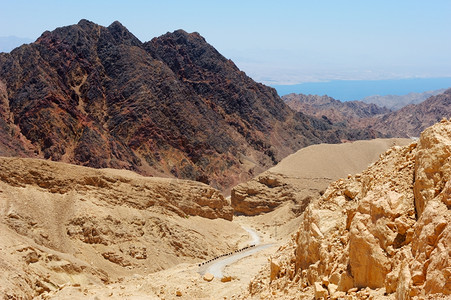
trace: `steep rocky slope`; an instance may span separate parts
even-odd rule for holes
[[[232,210],[229,204],[218,191],[202,183],[182,180],[144,177],[129,171],[108,169],[99,170],[67,164],[34,159],[0,158],[0,268],[2,275],[0,279],[0,298],[29,299],[45,292],[56,291],[68,285],[86,288],[91,284],[101,287],[106,283],[120,281],[122,277],[144,275],[171,267],[180,263],[196,263],[236,249],[243,236],[247,239],[247,233],[239,226],[231,222]]]
[[[338,123],[342,122],[359,126],[362,119],[368,118],[389,113],[390,110],[372,103],[365,103],[361,101],[349,101],[343,102],[328,96],[309,95],[299,94],[289,94],[282,97],[286,104],[296,111],[300,112],[320,118],[324,118],[325,120],[329,120],[334,123]]]
[[[366,167],[377,160],[380,154],[384,152],[390,147],[397,145],[405,145],[410,143],[411,139],[392,139],[379,139],[367,141],[360,141],[333,145],[329,144],[314,145],[304,148],[285,158],[277,165],[269,169],[248,182],[237,185],[232,189],[231,198],[231,203],[236,213],[247,215],[256,215],[274,210],[278,206],[289,202],[294,204],[295,214],[301,214],[311,199],[318,198],[333,181],[343,177],[363,171]]]
[[[256,83],[220,54],[197,33],[188,34],[182,30],[164,35],[144,44],[118,22],[104,27],[82,19],[78,24],[43,33],[34,43],[22,46],[9,53],[0,53],[0,126],[3,130],[0,135],[0,154],[31,156],[95,167],[125,168],[149,175],[160,175],[197,180],[225,190],[273,165],[286,155],[306,145],[323,142],[336,143],[344,139],[357,139],[374,137],[374,133],[363,130],[352,130],[294,112],[287,107],[272,88]]]
[[[451,118],[451,89],[447,89],[444,93],[429,98],[423,102],[406,106],[397,111],[376,119],[372,120],[371,125],[374,129],[390,135],[406,137],[418,137],[423,130],[444,118]]]
[[[283,297],[327,298],[336,299],[341,297],[389,299],[424,299],[429,297],[443,299],[451,295],[451,261],[449,249],[451,249],[451,211],[451,121],[445,120],[423,131],[418,142],[407,146],[391,148],[364,172],[334,182],[320,199],[313,200],[304,213],[299,230],[290,243],[280,248],[277,255],[273,256],[270,264],[250,286],[250,296],[277,299]]]

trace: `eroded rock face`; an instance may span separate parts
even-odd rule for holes
[[[15,186],[25,187],[31,185],[46,189],[52,193],[66,194],[75,191],[96,191],[101,190],[107,197],[103,200],[112,205],[130,205],[142,209],[152,208],[156,206],[174,212],[180,216],[190,215],[203,217],[212,219],[221,218],[232,221],[233,215],[233,210],[229,203],[219,191],[205,184],[193,181],[148,177],[144,177],[134,174],[129,178],[102,170],[98,171],[88,168],[63,164],[61,165],[45,161],[28,159],[0,158],[0,180]],[[80,175],[75,177],[72,172]]]
[[[255,179],[244,184],[241,184],[232,189],[231,198],[231,204],[234,209],[235,213],[251,216],[269,212],[283,203],[290,201],[295,201],[296,197],[294,188],[291,184],[287,183],[283,175],[268,172],[259,176]]]
[[[19,298],[30,299],[46,292],[55,291],[68,284],[85,285],[113,281],[121,277],[154,272],[174,266],[182,262],[196,262],[228,252],[237,247],[243,229],[231,222],[233,211],[228,201],[215,189],[200,182],[163,178],[148,178],[126,170],[105,169],[101,170],[67,164],[35,159],[0,158],[0,262],[0,272],[5,275],[0,277],[0,298]]]
[[[433,294],[439,297],[451,294],[450,264],[451,230],[449,226],[451,219],[450,205],[451,121],[444,120],[423,132],[418,142],[407,146],[390,148],[379,160],[362,173],[334,182],[320,199],[313,200],[304,212],[299,231],[285,250],[272,259],[278,261],[278,269],[277,276],[268,271],[272,278],[270,285],[273,290],[289,285],[301,292],[310,292],[321,281],[333,286],[333,290],[358,296],[367,293],[377,295],[382,291],[395,295],[399,299],[409,299],[416,296],[422,297]],[[254,285],[251,292],[264,294],[268,291]]]

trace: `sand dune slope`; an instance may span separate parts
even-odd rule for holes
[[[323,144],[310,146],[302,149],[284,159],[277,165],[248,182],[238,185],[232,190],[231,201],[235,211],[247,215],[255,215],[271,211],[282,203],[291,202],[295,203],[300,214],[312,198],[318,197],[327,187],[333,181],[343,177],[363,171],[369,165],[377,160],[382,153],[392,146],[409,144],[411,139],[378,139],[366,141],[357,141],[352,143],[334,144]]]

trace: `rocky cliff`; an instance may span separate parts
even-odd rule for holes
[[[337,299],[341,297],[391,299],[423,299],[428,297],[445,298],[451,294],[450,252],[451,244],[450,214],[451,200],[451,121],[445,120],[423,131],[418,142],[407,146],[391,148],[364,172],[336,181],[329,187],[321,198],[312,201],[304,212],[298,233],[294,236],[291,243],[279,249],[279,253],[271,258],[270,266],[250,284],[250,295],[266,298],[293,297],[299,296]]]
[[[160,175],[197,180],[207,183],[226,191],[235,184],[247,179],[278,162],[281,158],[306,145],[323,142],[336,143],[344,139],[372,138],[374,133],[361,130],[351,130],[289,110],[273,89],[255,82],[238,69],[233,62],[223,57],[197,33],[189,34],[181,30],[158,37],[144,44],[117,21],[105,28],[83,19],[78,24],[43,33],[34,43],[22,46],[9,53],[0,53],[0,155],[33,156],[98,168],[108,167],[128,169],[149,175]]]
[[[232,209],[227,200],[216,190],[202,183],[182,180],[144,177],[130,171],[109,169],[101,170],[67,164],[34,159],[0,158],[0,270],[2,274],[0,281],[0,299],[30,299],[46,292],[57,291],[65,286],[86,287],[91,283],[99,286],[119,280],[124,277],[144,275],[171,267],[181,263],[196,263],[236,249],[242,235],[247,236],[240,226],[229,221],[232,217]]]

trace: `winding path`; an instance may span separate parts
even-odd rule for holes
[[[244,251],[232,254],[231,256],[225,257],[216,261],[212,262],[205,267],[201,267],[199,271],[202,275],[206,273],[210,273],[217,278],[223,278],[223,271],[225,267],[230,265],[245,257],[249,256],[255,253],[272,246],[272,244],[260,244],[260,238],[256,231],[248,227],[242,226],[242,228],[248,232],[252,239],[250,242],[250,245],[255,245],[255,247],[249,248]]]

